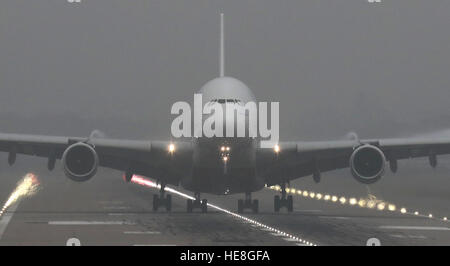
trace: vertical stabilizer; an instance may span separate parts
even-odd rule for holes
[[[220,77],[224,77],[225,75],[225,67],[224,42],[224,15],[222,12],[220,15]]]

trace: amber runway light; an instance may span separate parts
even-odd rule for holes
[[[422,214],[417,211],[412,212],[408,211],[406,207],[399,208],[394,204],[378,199],[374,196],[370,194],[367,198],[347,197],[343,196],[333,195],[329,193],[322,193],[305,190],[300,189],[291,187],[292,188],[286,188],[286,193],[299,196],[307,199],[314,200],[322,201],[334,204],[347,205],[355,207],[362,208],[370,209],[378,211],[383,211],[401,214],[402,215],[413,215],[431,219],[439,220],[444,222],[448,221],[447,217],[440,218],[435,216],[430,212],[426,215]],[[277,191],[281,191],[281,186],[271,186],[266,188]]]

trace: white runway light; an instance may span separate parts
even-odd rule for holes
[[[296,241],[305,245],[310,246],[316,246],[316,245],[299,237],[289,234],[270,226],[264,224],[257,221],[238,214],[225,209],[213,204],[209,203],[208,202],[208,206],[212,208],[230,215],[253,225],[259,228],[264,231],[273,233],[283,237],[284,238],[288,238],[293,241]],[[131,182],[144,186],[152,188],[160,189],[162,187],[156,183],[141,176],[133,175]],[[188,199],[195,200],[195,198],[191,196],[171,188],[166,186],[165,191],[169,192]]]
[[[39,186],[39,182],[37,178],[34,174],[30,173],[29,173],[23,177],[18,183],[16,188],[11,194],[8,199],[5,203],[0,211],[0,216],[2,216],[10,206],[19,200],[25,197],[28,197],[34,195],[37,191]]]
[[[378,199],[374,196],[370,195],[366,198],[348,197],[333,195],[325,194],[317,192],[308,191],[290,187],[291,188],[286,188],[286,193],[296,195],[307,199],[322,200],[326,202],[343,205],[362,208],[370,209],[378,211],[388,211],[394,213],[419,216],[420,217],[434,219],[446,222],[448,222],[448,217],[439,218],[435,217],[432,213],[425,215],[420,214],[418,211],[412,212],[408,212],[405,207],[399,208],[395,205],[391,203]],[[275,186],[266,187],[266,188],[277,191],[281,191],[281,187],[277,185]]]

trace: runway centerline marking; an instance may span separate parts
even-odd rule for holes
[[[124,221],[50,221],[49,220],[48,225],[68,225],[70,226],[75,225],[136,225],[136,223]]]
[[[161,232],[157,231],[125,231],[124,234],[134,234],[132,235],[141,234],[161,234]]]
[[[407,236],[395,234],[390,234],[389,236],[391,237],[405,239],[406,237]]]
[[[380,229],[402,230],[417,230],[434,231],[450,231],[450,228],[446,227],[441,227],[423,226],[393,226],[387,225],[389,226],[379,226]]]
[[[97,203],[102,204],[122,204],[125,202],[121,201],[117,201],[119,200],[115,201],[110,201],[104,200],[106,201],[100,201]]]
[[[298,212],[302,213],[300,212],[315,213],[320,213],[324,211],[320,210],[305,210],[297,209],[299,210],[294,210],[294,212]]]
[[[319,218],[326,219],[335,219],[344,220],[348,220],[352,219],[350,217],[336,216],[319,216]]]
[[[418,239],[426,239],[426,237],[421,235],[408,235],[409,238]]]
[[[135,244],[132,246],[177,246],[174,244]]]
[[[126,206],[104,206],[103,208],[107,210],[121,210],[130,209],[130,207]]]

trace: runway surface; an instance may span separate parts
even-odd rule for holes
[[[294,213],[288,214],[285,210],[278,214],[273,213],[273,198],[278,192],[267,189],[252,195],[260,200],[260,214],[245,213],[239,217],[211,208],[207,214],[198,213],[186,214],[186,198],[173,195],[173,211],[168,213],[163,210],[152,212],[152,197],[157,190],[133,184],[127,184],[122,180],[120,172],[100,168],[98,175],[87,183],[75,183],[67,179],[58,166],[52,173],[45,169],[45,160],[35,159],[18,159],[16,165],[8,167],[6,162],[2,164],[0,178],[0,202],[5,202],[22,176],[29,172],[35,173],[40,181],[40,189],[33,197],[25,198],[14,204],[0,218],[0,245],[65,245],[70,238],[78,238],[82,245],[305,245],[300,239],[319,245],[366,245],[367,239],[378,238],[382,245],[450,245],[450,223],[441,219],[450,214],[450,166],[443,162],[435,170],[429,167],[426,160],[413,160],[401,163],[399,171],[396,175],[389,173],[378,183],[369,187],[360,184],[351,178],[348,170],[325,173],[320,184],[316,184],[308,177],[291,183],[292,187],[317,193],[359,198],[367,197],[368,192],[385,201],[395,204],[396,212],[368,209],[341,203],[314,199],[294,194]],[[233,212],[237,210],[237,200],[244,195],[219,196],[203,195],[211,203]],[[425,216],[399,213],[402,207],[406,208],[408,213],[418,211]],[[246,221],[243,217],[252,219],[253,223]],[[430,212],[434,218],[426,217]]]

